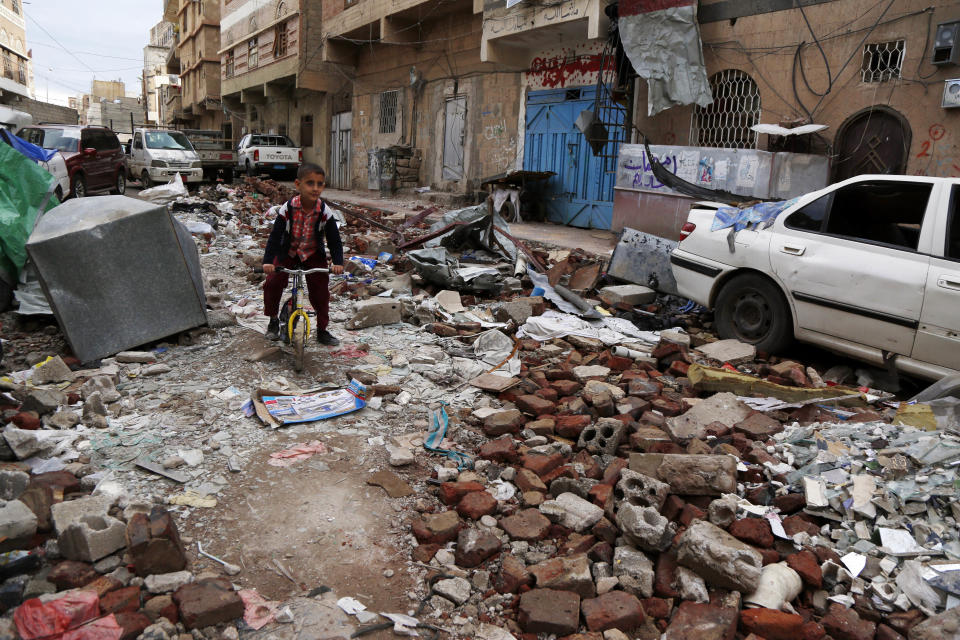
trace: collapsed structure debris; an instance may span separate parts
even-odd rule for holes
[[[950,637],[958,621],[956,463],[960,458],[956,399],[927,397],[911,404],[853,381],[853,371],[824,371],[711,336],[709,321],[688,304],[640,285],[607,280],[603,257],[521,241],[486,209],[400,212],[339,202],[344,242],[355,266],[333,283],[332,328],[344,341],[335,351],[310,346],[306,371],[294,378],[279,348],[263,341],[257,266],[269,227],[268,206],[290,195],[280,183],[250,178],[235,187],[206,187],[169,205],[198,243],[209,325],[84,365],[44,332],[9,332],[8,373],[0,379],[4,427],[0,444],[0,531],[5,549],[0,637],[123,638],[293,638],[293,629],[335,629],[338,636],[379,630],[501,640],[539,633],[609,640],[710,637],[877,639]],[[281,423],[262,403],[266,397],[315,397],[352,381],[367,391],[349,413],[319,422]],[[368,577],[369,590],[344,593],[334,566]]]

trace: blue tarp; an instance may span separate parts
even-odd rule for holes
[[[56,155],[57,150],[46,149],[31,143],[15,135],[4,129],[0,128],[0,138],[5,142],[25,156],[36,162],[48,162],[52,157]]]
[[[711,227],[712,231],[732,227],[734,232],[739,231],[751,225],[755,225],[759,228],[765,228],[771,225],[777,216],[796,202],[797,198],[784,201],[764,202],[742,209],[735,207],[723,206],[717,210]]]

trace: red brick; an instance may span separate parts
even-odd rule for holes
[[[222,578],[207,578],[180,587],[172,596],[179,609],[181,620],[187,629],[199,629],[240,618],[244,613],[244,605],[242,600],[233,590],[229,580]]]
[[[494,585],[498,593],[515,593],[523,586],[530,586],[533,582],[533,576],[528,571],[524,562],[511,555],[504,554],[502,558],[501,565],[501,570],[496,579]]]
[[[478,457],[497,462],[508,463],[515,462],[518,458],[515,441],[509,437],[504,437],[495,439],[483,444],[478,451]]]
[[[133,560],[135,572],[138,576],[176,572],[185,569],[187,562],[185,552],[173,519],[167,511],[160,507],[154,507],[150,514],[138,513],[134,514],[128,523],[125,534],[128,550]]]
[[[876,640],[906,640],[906,637],[891,628],[885,624],[881,623],[877,628]]]
[[[512,539],[530,541],[544,539],[550,527],[550,521],[537,509],[523,509],[515,514],[501,520],[500,526]]]
[[[805,583],[817,589],[822,588],[822,571],[817,556],[812,552],[808,550],[803,550],[785,557],[786,563],[797,572]]]
[[[533,394],[549,402],[554,403],[558,402],[559,396],[556,390],[551,388],[543,388],[538,390]]]
[[[578,479],[578,475],[571,465],[562,465],[542,475],[541,478],[544,483],[549,486],[552,482],[558,478],[563,477],[574,479]]]
[[[115,619],[123,631],[120,640],[134,640],[141,635],[146,628],[152,624],[151,620],[144,613],[124,611],[115,614]]]
[[[690,365],[682,360],[676,360],[670,364],[667,370],[667,373],[675,377],[682,377],[686,376]]]
[[[567,415],[556,418],[555,431],[559,436],[570,439],[578,439],[583,429],[591,423],[592,419],[590,415]]]
[[[640,600],[645,613],[649,618],[658,619],[667,619],[670,617],[673,607],[672,599],[652,597]]]
[[[478,482],[472,481],[466,482],[445,482],[440,485],[440,498],[443,503],[447,505],[455,505],[459,503],[466,494],[473,492],[480,492],[485,490],[484,486]]]
[[[515,404],[520,411],[529,415],[538,416],[552,413],[555,408],[555,403],[535,395],[521,395],[515,399]]]
[[[613,495],[613,486],[602,484],[597,484],[590,488],[588,494],[591,501],[598,506],[606,508],[605,507],[608,501],[612,499]]]
[[[818,535],[820,531],[820,527],[804,518],[803,514],[786,517],[782,522],[785,533],[791,537],[800,532],[805,532],[812,536]]]
[[[531,453],[523,456],[523,466],[542,477],[546,474],[563,464],[565,459],[561,454],[557,453],[548,455]]]
[[[588,629],[592,631],[603,631],[609,629],[618,629],[622,631],[630,631],[642,625],[645,619],[644,610],[639,600],[634,596],[623,591],[611,591],[596,598],[583,600],[581,604],[581,610]]]
[[[733,522],[728,529],[729,533],[740,540],[747,543],[758,547],[767,548],[772,547],[774,542],[774,537],[768,520],[759,518],[752,518],[748,517]]]
[[[523,594],[520,599],[517,618],[520,628],[527,633],[567,635],[577,632],[579,625],[580,603],[580,596],[573,592],[548,589],[534,589]]]
[[[455,511],[447,511],[435,514],[426,514],[412,521],[411,526],[413,534],[421,544],[442,544],[456,539],[458,532],[464,525],[460,520]]]
[[[679,516],[679,522],[684,526],[689,526],[693,520],[698,519],[702,520],[706,518],[706,512],[688,501],[684,506]]]
[[[658,555],[655,567],[655,574],[653,587],[655,595],[664,598],[678,598],[679,594],[673,586],[676,582],[677,562],[675,555],[673,553],[665,552]]]
[[[497,501],[492,495],[485,491],[469,492],[461,499],[457,506],[457,512],[461,515],[478,521],[482,516],[491,514],[495,512],[497,508]]]
[[[801,616],[766,608],[743,609],[740,614],[740,624],[747,633],[754,633],[768,640],[796,640],[800,637],[801,631],[805,621]]]
[[[547,492],[547,487],[538,475],[529,469],[522,468],[517,471],[514,482],[521,492],[536,491],[543,492]]]
[[[117,589],[106,594],[100,599],[100,605],[101,611],[104,615],[124,611],[137,611],[141,607],[140,598],[140,589],[136,586],[130,586]]]
[[[573,396],[583,387],[580,383],[571,379],[569,380],[555,380],[550,383],[550,387],[554,389],[562,397]]]
[[[54,566],[48,575],[47,580],[52,583],[60,590],[73,589],[82,587],[97,579],[99,575],[90,564],[82,562],[67,560],[60,563]]]
[[[806,506],[805,497],[803,493],[791,493],[774,497],[773,501],[773,505],[779,509],[781,514],[789,515],[801,510]]]
[[[10,421],[20,429],[29,430],[38,430],[42,425],[40,418],[36,414],[36,412],[30,411],[17,413]]]
[[[664,416],[669,417],[679,416],[683,412],[683,408],[680,403],[661,396],[657,396],[651,400],[651,408],[658,411]]]
[[[876,623],[860,618],[856,611],[834,602],[829,608],[828,614],[822,618],[821,623],[824,629],[836,640],[873,640],[876,632]]]
[[[160,595],[149,599],[144,604],[143,611],[154,623],[159,617],[163,617],[175,624],[179,621],[179,614],[175,603],[170,595]]]
[[[621,471],[628,467],[628,461],[624,458],[618,458],[613,459],[609,465],[604,470],[601,483],[606,485],[615,486],[620,478]]]
[[[665,636],[665,640],[733,640],[736,634],[738,615],[737,609],[706,603],[697,603],[690,601],[684,601],[679,606],[670,623]]]

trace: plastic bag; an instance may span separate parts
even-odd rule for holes
[[[86,624],[79,628],[64,633],[61,640],[120,640],[125,632],[115,618],[114,613],[102,618]]]
[[[178,197],[188,195],[188,192],[179,173],[177,173],[175,177],[167,184],[154,187],[140,191],[137,195],[138,198],[149,201],[159,203],[170,202]]]
[[[99,596],[93,591],[68,591],[55,600],[44,602],[37,598],[27,600],[14,612],[14,620],[18,633],[23,640],[35,640],[59,635],[99,616]]]

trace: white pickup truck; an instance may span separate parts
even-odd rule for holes
[[[670,256],[679,294],[714,310],[719,335],[747,342],[774,353],[796,338],[881,366],[891,364],[909,374],[931,379],[960,372],[960,179],[888,175],[860,175],[777,206],[771,203],[739,211],[714,203],[698,203],[690,212],[678,246]]]
[[[240,141],[237,148],[238,169],[245,172],[250,176],[257,176],[263,173],[268,173],[273,176],[295,177],[297,171],[302,160],[302,152],[300,148],[296,147],[290,138],[284,135],[272,134],[247,134]]]

